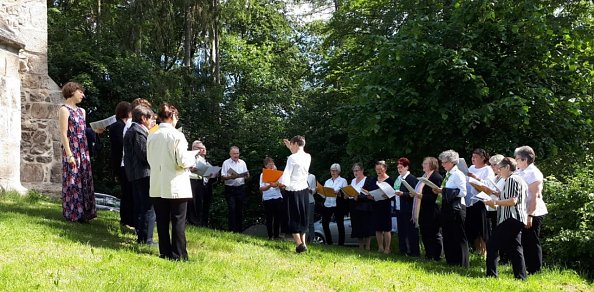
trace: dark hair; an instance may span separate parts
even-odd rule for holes
[[[298,135],[296,136],[294,136],[290,141],[290,143],[295,144],[296,144],[301,147],[303,147],[305,144],[305,137]]]
[[[376,161],[375,163],[375,167],[376,166],[380,165],[383,166],[384,169],[387,170],[387,165],[385,161],[386,160],[379,160],[381,161]]]
[[[67,82],[62,88],[62,94],[65,99],[72,97],[77,90],[81,90],[84,94],[84,88],[79,83],[73,82]]]
[[[152,118],[154,114],[152,110],[151,109],[144,106],[136,106],[132,111],[132,121],[136,123],[142,124],[142,118],[144,117],[148,119]]]
[[[482,158],[483,156],[483,162],[487,165],[490,158],[490,157],[486,151],[487,150],[485,150],[481,148],[476,148],[473,152],[473,154],[476,154],[481,156]]]
[[[515,149],[514,154],[517,158],[518,156],[521,158],[526,160],[528,164],[530,164],[534,163],[536,156],[534,150],[529,146],[522,146]]]
[[[409,159],[405,157],[402,157],[398,159],[397,164],[399,164],[403,166],[404,167],[409,167],[410,163]]]
[[[137,98],[133,100],[131,104],[131,110],[132,110],[136,107],[140,105],[142,105],[150,109],[152,108],[152,107],[151,103],[147,100],[143,98]]]
[[[177,116],[179,120],[179,113],[176,107],[166,102],[159,107],[158,116],[158,117],[161,121],[165,121],[166,120],[171,119],[175,116]]]
[[[267,157],[262,161],[264,162],[264,166],[265,166],[269,163],[271,162],[274,163],[274,162],[273,158],[269,157]]]
[[[516,170],[517,164],[515,159],[511,157],[504,157],[503,160],[498,163],[498,166],[501,168],[508,166],[510,167],[510,171],[512,171],[512,172]]]
[[[131,111],[131,107],[129,102],[123,101],[122,101],[118,103],[115,109],[115,113],[116,117],[120,119],[124,119],[128,118]]]
[[[428,160],[430,167],[431,170],[437,170],[439,167],[438,159],[434,157],[425,157],[423,161]]]

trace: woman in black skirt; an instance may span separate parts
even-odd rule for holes
[[[440,214],[439,206],[437,203],[437,194],[433,193],[431,187],[424,185],[420,193],[421,204],[419,218],[420,231],[426,258],[438,261],[440,260],[442,252],[442,237],[439,224]],[[439,166],[438,161],[435,157],[427,157],[423,160],[422,167],[424,172],[423,176],[438,186],[442,185],[443,178],[437,171]]]
[[[394,200],[386,198],[383,200],[375,201],[372,206],[372,220],[374,228],[376,232],[376,237],[378,245],[378,252],[388,254],[390,253],[392,221],[391,216],[391,202]],[[367,191],[372,191],[378,189],[379,187],[377,183],[385,182],[391,186],[394,186],[394,179],[388,176],[386,172],[387,168],[385,161],[379,161],[375,163],[375,170],[377,174],[377,177],[368,177],[369,183]],[[374,200],[372,196],[367,195],[367,199]]]
[[[296,252],[300,253],[307,250],[305,238],[305,234],[308,228],[307,208],[308,204],[308,184],[307,180],[309,172],[309,167],[311,162],[311,158],[310,154],[304,152],[305,138],[302,136],[295,136],[290,140],[284,139],[283,141],[286,146],[293,153],[288,157],[286,166],[282,176],[279,180],[279,185],[285,189],[284,197],[287,217],[287,231],[291,233],[296,245]]]
[[[370,250],[370,244],[371,238],[375,233],[372,223],[373,200],[369,200],[362,190],[369,188],[369,180],[364,174],[364,169],[361,163],[355,163],[352,168],[353,173],[355,177],[351,182],[351,186],[360,193],[350,201],[350,209],[352,230],[351,235],[352,238],[358,238],[359,248],[361,249]]]

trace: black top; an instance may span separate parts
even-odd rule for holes
[[[400,199],[400,208],[401,212],[413,213],[412,212],[412,211],[414,203],[414,197],[410,197],[410,193],[406,187],[401,182],[400,189],[398,189],[404,193],[399,197]],[[411,187],[415,188],[418,182],[417,178],[411,174],[409,174],[405,179],[405,180]]]
[[[150,176],[150,166],[147,160],[147,142],[148,130],[141,125],[136,123],[133,123],[126,133],[124,140],[124,160],[126,175],[129,181],[133,181],[139,179]]]
[[[121,119],[117,118],[117,121],[113,124],[109,126],[109,132],[111,148],[110,163],[114,176],[118,177],[119,175],[121,164],[123,152],[123,131],[125,127],[125,122]]]
[[[433,192],[430,186],[424,185],[424,186],[422,190],[421,211],[423,208],[428,208],[434,206],[436,202],[438,195]],[[438,186],[442,186],[441,185],[443,181],[443,177],[436,171],[433,171],[433,172],[428,179],[428,180],[432,182]]]

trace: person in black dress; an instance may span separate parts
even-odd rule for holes
[[[375,233],[374,227],[372,224],[372,211],[374,201],[368,199],[366,195],[362,193],[362,189],[368,189],[370,180],[364,175],[364,169],[361,163],[355,163],[352,168],[353,174],[355,176],[351,182],[351,186],[359,192],[359,196],[354,197],[350,202],[351,225],[352,225],[351,238],[358,238],[359,249],[370,250],[370,244],[371,238]]]
[[[440,260],[442,251],[442,237],[439,224],[440,212],[439,206],[437,203],[437,196],[428,185],[423,185],[419,198],[421,199],[421,204],[419,216],[419,221],[421,237],[425,251],[426,258],[438,261]],[[438,186],[441,186],[443,178],[438,172],[438,160],[434,157],[426,157],[423,161],[422,167],[424,172],[423,177],[427,178],[432,182]]]
[[[396,192],[400,199],[400,211],[397,217],[399,247],[401,254],[412,256],[420,257],[419,236],[419,230],[412,218],[413,214],[414,195],[410,193],[402,182],[399,189]],[[410,174],[409,169],[410,162],[407,158],[403,157],[398,160],[397,168],[400,175],[399,178],[401,181],[405,181],[413,188],[417,185],[418,181],[416,177]]]
[[[382,200],[375,201],[372,206],[373,215],[372,218],[373,225],[376,232],[376,237],[378,245],[378,252],[389,254],[391,249],[391,231],[392,227],[391,212],[391,203],[394,199],[388,199],[387,196]],[[369,182],[368,187],[369,188],[362,192],[367,194],[367,199],[374,200],[372,195],[368,195],[368,191],[373,191],[380,187],[376,184],[384,182],[392,186],[394,185],[394,179],[388,176],[386,162],[382,160],[375,163],[375,170],[377,174],[377,177],[368,177]]]

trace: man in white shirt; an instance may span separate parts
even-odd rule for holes
[[[228,220],[229,230],[233,232],[242,232],[243,211],[243,207],[246,198],[245,187],[245,179],[250,176],[245,162],[239,158],[240,152],[238,146],[231,146],[229,154],[231,157],[223,162],[221,172],[221,178],[223,179],[225,187],[225,195],[228,207]]]
[[[188,203],[188,208],[187,219],[188,223],[198,226],[208,227],[208,220],[213,190],[212,186],[216,179],[216,175],[205,177],[197,174],[198,169],[195,166],[189,169],[191,170],[190,176],[193,196],[193,200]],[[210,163],[206,159],[206,155],[207,151],[206,147],[202,141],[197,140],[192,143],[192,150],[198,151],[198,155],[196,158],[196,165],[201,164],[210,166]]]

